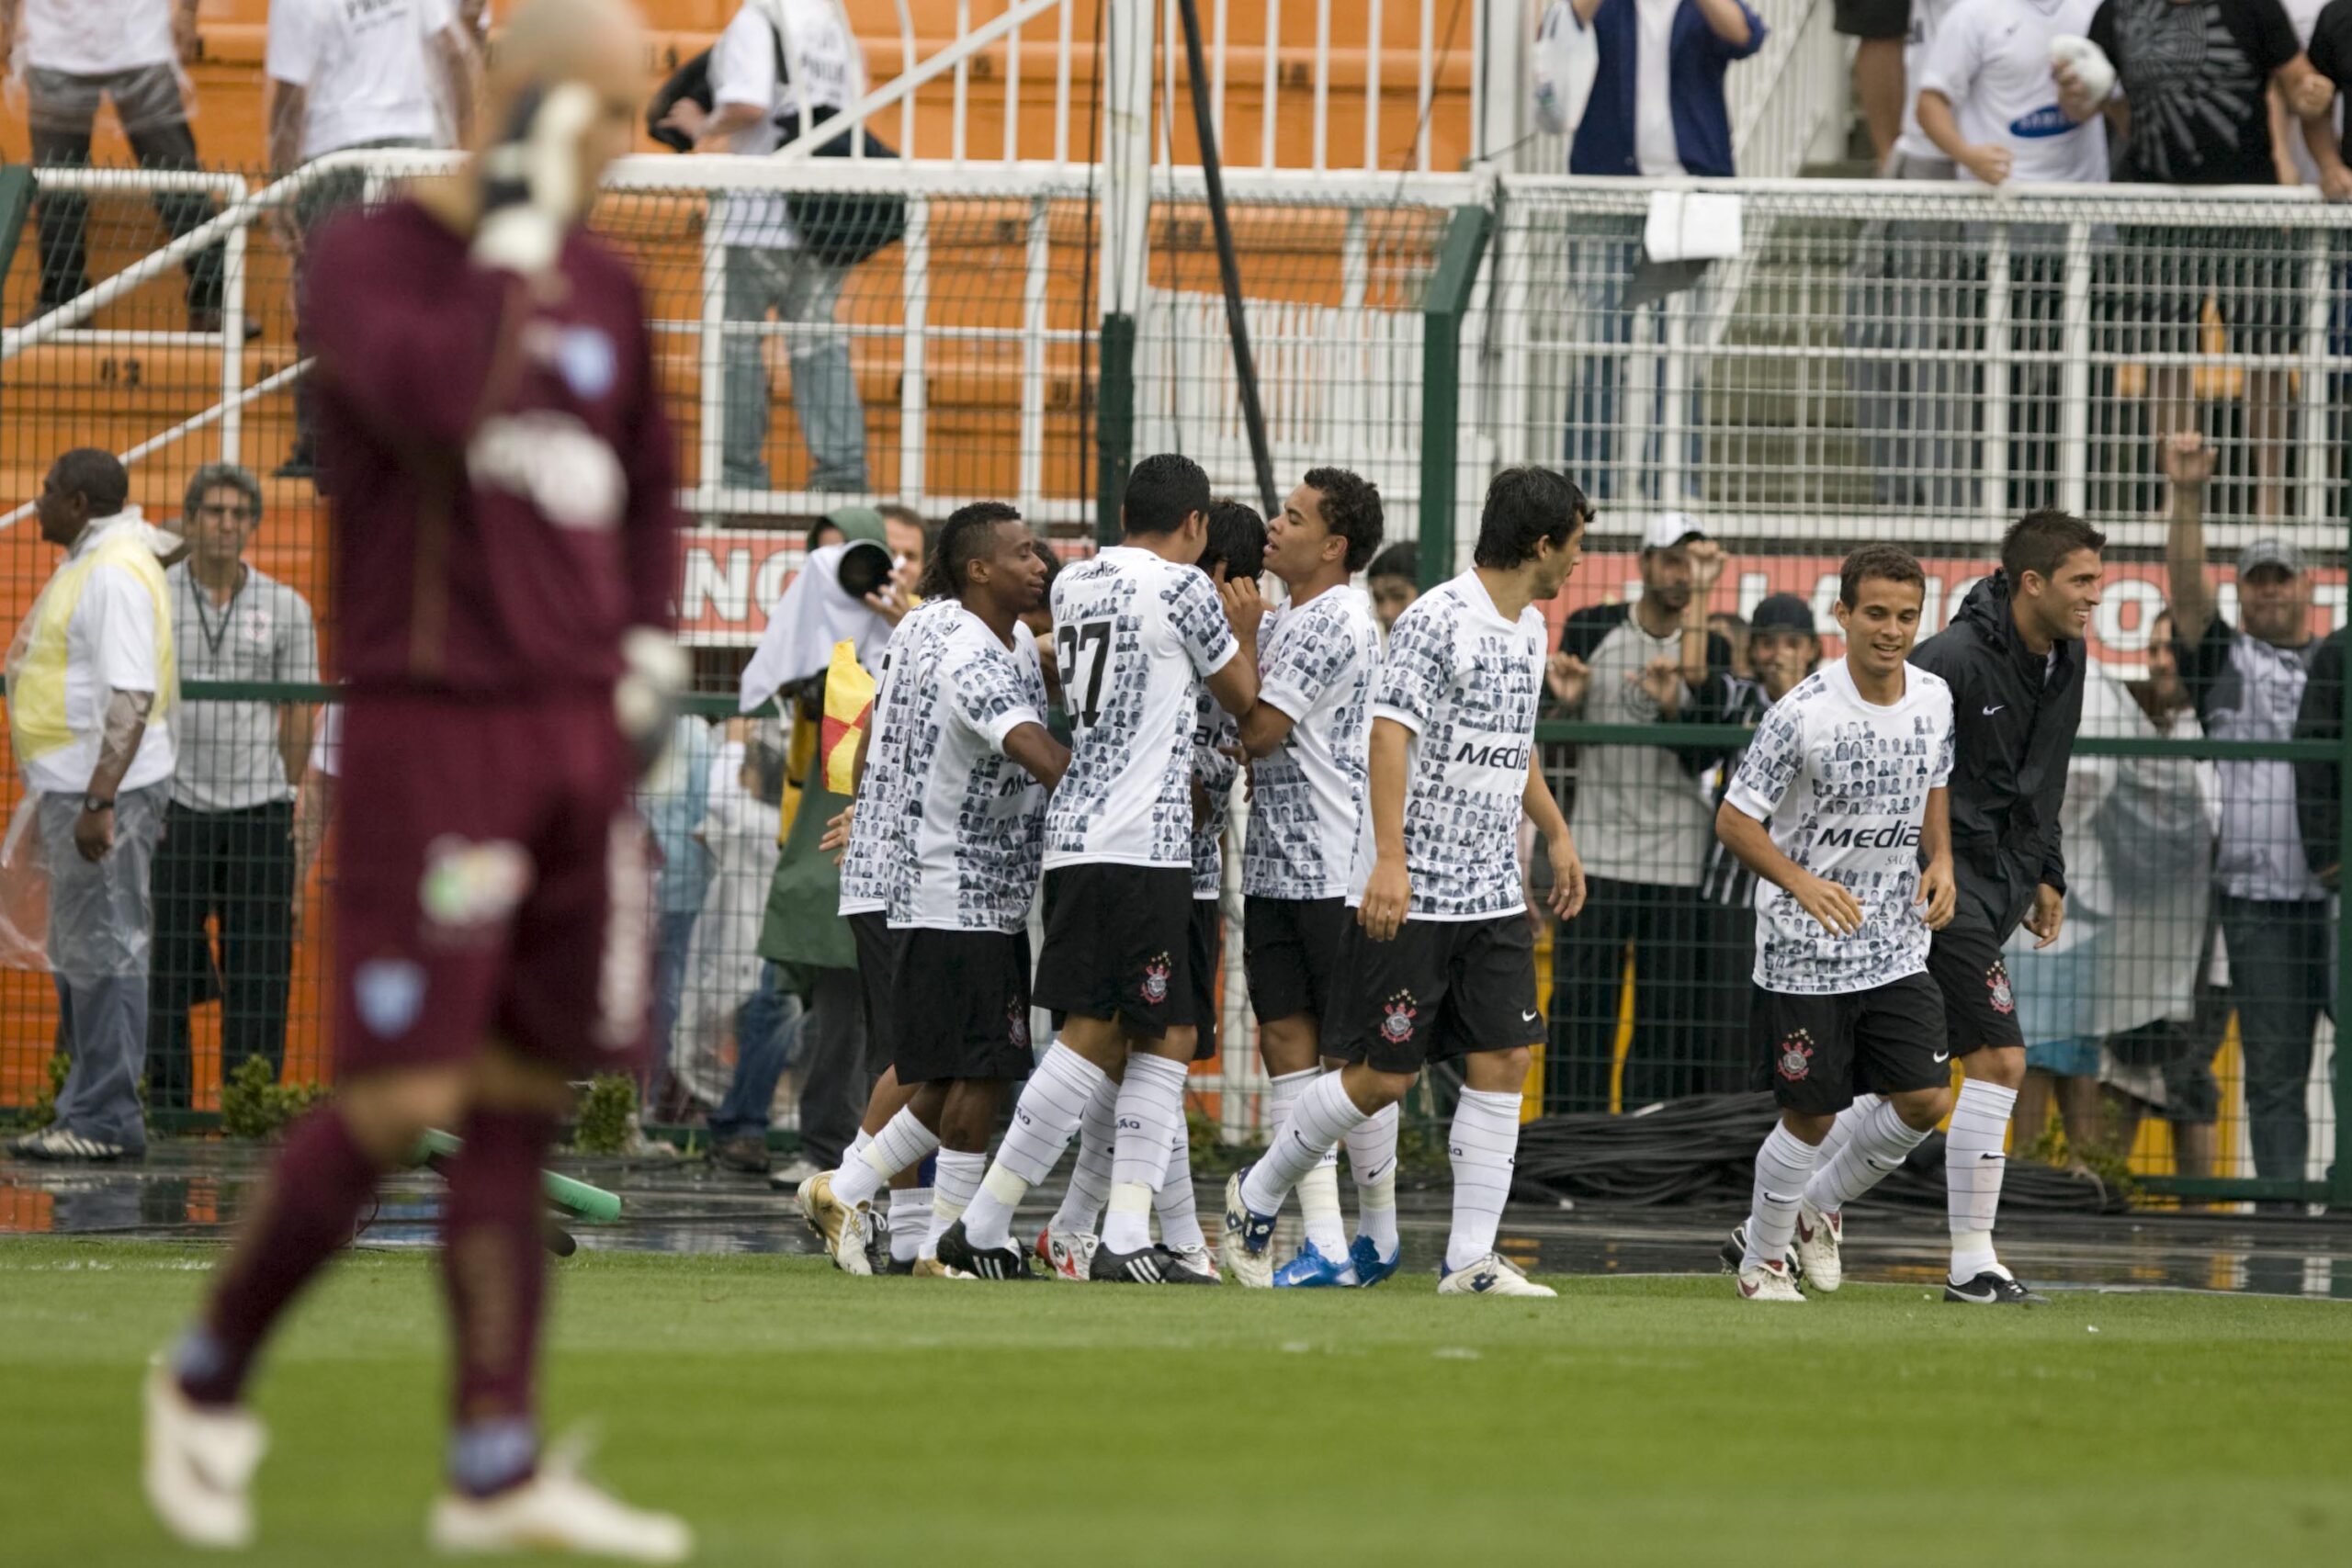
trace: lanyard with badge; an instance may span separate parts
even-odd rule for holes
[[[241,566],[239,581],[222,611],[217,632],[206,608],[210,594],[200,582],[192,583],[199,626],[208,651],[215,662],[219,660],[223,643],[233,622],[238,603],[251,573]]]

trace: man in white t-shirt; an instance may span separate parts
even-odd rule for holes
[[[189,170],[198,166],[187,108],[193,96],[181,65],[198,57],[197,0],[0,0],[0,73],[22,69],[33,164],[81,166],[90,163],[92,127],[102,101],[111,100],[123,133],[142,169]],[[81,192],[51,190],[40,197],[38,231],[41,270],[36,316],[88,291],[85,234],[88,204]],[[185,263],[189,331],[219,332],[221,322],[223,250],[217,244],[192,254]],[[154,208],[175,240],[209,220],[216,209],[203,193],[156,193]]]
[[[2086,34],[2098,0],[1961,0],[1943,17],[1919,70],[1913,115],[1920,133],[1967,178],[1992,186],[2013,178],[2028,184],[2107,182],[2109,164],[2103,118],[2073,120],[2061,106],[2049,46],[2056,37]]]
[[[1926,580],[1916,559],[1894,546],[1871,545],[1846,558],[1835,615],[1849,644],[1846,658],[1810,675],[1776,704],[1759,727],[1716,814],[1721,841],[1759,878],[1752,1035],[1781,1113],[1758,1154],[1751,1210],[1724,1251],[1745,1301],[1799,1303],[1798,1267],[1817,1291],[1835,1291],[1842,1280],[1838,1247],[1841,1209],[1897,1167],[1952,1106],[1941,994],[1927,971],[1931,932],[1950,920],[1956,898],[1947,791],[1956,752],[1952,692],[1941,677],[1906,662],[1919,628]],[[1863,1091],[1881,1096],[1865,1124],[1822,1162],[1818,1154],[1837,1118]]]
[[[275,0],[269,10],[265,65],[267,82],[270,167],[282,173],[332,153],[363,149],[454,147],[469,138],[475,89],[476,47],[453,0]],[[294,229],[280,237],[298,250],[302,237],[364,196],[366,175],[351,168],[319,177],[297,194]],[[306,380],[296,387],[296,446],[276,472],[279,478],[310,478],[316,472],[311,406]],[[300,338],[305,305],[298,272],[297,332]]]
[[[712,219],[726,247],[724,315],[729,323],[751,323],[752,330],[729,331],[725,340],[721,482],[730,489],[767,490],[771,389],[763,337],[756,329],[773,310],[780,321],[805,329],[787,334],[793,400],[810,457],[809,490],[862,492],[868,489],[863,412],[845,337],[833,331],[836,301],[849,270],[810,253],[777,194],[739,194],[714,200]],[[682,97],[665,123],[693,137],[698,152],[766,155],[780,146],[779,119],[802,125],[845,107],[862,94],[863,70],[855,41],[832,0],[746,0],[715,42],[709,56],[710,110]]]

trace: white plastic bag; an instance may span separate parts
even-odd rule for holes
[[[1540,130],[1552,134],[1573,134],[1581,122],[1598,71],[1599,60],[1596,37],[1591,28],[1577,17],[1569,0],[1553,0],[1539,22],[1532,61],[1535,118]]]

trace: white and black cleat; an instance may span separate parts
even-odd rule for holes
[[[1158,1285],[1215,1285],[1220,1281],[1214,1276],[1197,1269],[1170,1249],[1157,1244],[1130,1253],[1115,1253],[1106,1246],[1098,1246],[1090,1263],[1090,1279],[1094,1281]]]
[[[937,1250],[937,1261],[978,1280],[998,1281],[1035,1278],[1021,1248],[1009,1246],[981,1249],[971,1245],[964,1223],[959,1219],[942,1235]]]
[[[1725,1271],[1736,1275],[1742,1272],[1747,1246],[1747,1221],[1744,1219],[1733,1227],[1727,1241],[1719,1250],[1718,1255]],[[1792,1248],[1784,1251],[1783,1258],[1792,1273],[1802,1273],[1796,1251]]]
[[[1949,1303],[1984,1306],[2003,1304],[2023,1306],[2050,1304],[2047,1297],[2028,1289],[2005,1272],[1986,1269],[1964,1283],[1947,1282],[1942,1298]]]

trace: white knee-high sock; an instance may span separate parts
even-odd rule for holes
[[[1978,1079],[1965,1080],[1951,1115],[1945,1150],[1949,1224],[1952,1244],[1951,1279],[1962,1284],[1988,1269],[2000,1269],[1992,1240],[2006,1167],[2005,1140],[2018,1091]]]
[[[1113,1151],[1115,1135],[1115,1108],[1120,1084],[1105,1076],[1090,1097],[1080,1126],[1077,1152],[1062,1202],[1051,1223],[1054,1229],[1092,1234],[1097,1230],[1112,1183]]]
[[[933,1202],[933,1190],[929,1187],[891,1190],[888,1212],[890,1254],[894,1261],[904,1263],[915,1260],[928,1231]]]
[[[1323,1074],[1320,1067],[1313,1067],[1269,1079],[1269,1146],[1281,1138],[1300,1095]],[[1317,1179],[1312,1171],[1298,1183],[1303,1208],[1307,1204]],[[1337,1154],[1336,1148],[1316,1169],[1336,1168]],[[1329,1187],[1330,1201],[1337,1204],[1336,1180]],[[1310,1215],[1309,1235],[1316,1235]]]
[[[860,1156],[865,1147],[871,1144],[874,1135],[860,1127],[844,1152],[842,1158],[843,1167]]]
[[[1857,1095],[1851,1105],[1836,1116],[1829,1132],[1817,1148],[1816,1171],[1827,1169],[1846,1146],[1871,1120],[1877,1107],[1885,1103],[1883,1097],[1874,1094]]]
[[[1155,1195],[1169,1171],[1169,1145],[1183,1124],[1183,1089],[1190,1071],[1187,1063],[1140,1054],[1131,1056],[1117,1097],[1112,1188],[1102,1235],[1102,1247],[1116,1254],[1136,1251],[1150,1246],[1149,1219]]]
[[[1467,1267],[1492,1254],[1499,1222],[1508,1199],[1519,1135],[1521,1094],[1464,1089],[1460,1096],[1449,1139],[1453,1184],[1453,1221],[1445,1263],[1449,1270]]]
[[[1802,1197],[1818,1158],[1818,1147],[1804,1143],[1783,1124],[1775,1124],[1757,1154],[1746,1252],[1740,1264],[1743,1270],[1782,1260],[1790,1246]]]
[[[1340,1143],[1349,1130],[1365,1120],[1368,1115],[1345,1094],[1340,1073],[1322,1074],[1302,1092],[1283,1132],[1264,1156],[1251,1166],[1243,1181],[1243,1199],[1253,1213],[1275,1213],[1286,1194]]]
[[[1358,1234],[1371,1240],[1384,1258],[1395,1252],[1398,1239],[1396,1206],[1396,1169],[1400,1111],[1393,1102],[1347,1133],[1345,1142],[1359,1203]]]
[[[1197,1216],[1195,1190],[1190,1156],[1189,1130],[1180,1119],[1175,1136],[1170,1145],[1168,1166],[1154,1203],[1164,1246],[1180,1250],[1206,1244]]]
[[[922,1239],[918,1257],[935,1258],[940,1237],[966,1211],[980,1183],[988,1162],[985,1153],[955,1151],[943,1148],[938,1154],[928,1232]]]
[[[938,1135],[922,1124],[909,1106],[899,1110],[879,1133],[836,1173],[832,1185],[835,1197],[845,1204],[869,1203],[893,1176],[916,1165],[938,1146]]]
[[[1874,1096],[1858,1128],[1847,1130],[1852,1112],[1864,1110],[1860,1101],[1839,1115],[1832,1132],[1819,1148],[1815,1169],[1803,1196],[1823,1213],[1836,1213],[1900,1168],[1908,1153],[1926,1138],[1928,1132],[1908,1126],[1891,1102]]]
[[[1087,1100],[1105,1077],[1101,1070],[1057,1040],[1039,1063],[1016,1102],[1012,1122],[998,1155],[963,1215],[968,1239],[975,1247],[987,1248],[1009,1245],[1012,1213],[1028,1188],[1049,1173],[1080,1124]]]

